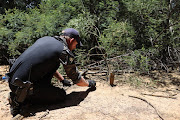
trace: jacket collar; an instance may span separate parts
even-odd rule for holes
[[[62,40],[67,47],[68,45],[65,38],[61,36],[58,38],[62,39]]]

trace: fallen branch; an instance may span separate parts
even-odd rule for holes
[[[9,91],[6,89],[4,90],[0,90],[0,92]]]
[[[16,116],[11,119],[14,120],[21,120],[25,117],[23,115],[19,114],[16,115]]]
[[[119,58],[126,56],[128,56],[130,53],[122,55],[119,56],[116,56],[112,58],[107,58],[106,61],[108,61]],[[102,60],[88,65],[85,67],[89,67],[97,64],[102,64],[103,62],[103,65],[105,60]]]
[[[107,71],[98,71],[96,72],[87,72],[87,74],[96,74],[103,73],[107,73]]]
[[[43,118],[49,114],[49,110],[45,110],[47,111],[39,118],[39,120],[43,120],[41,119]]]
[[[92,76],[107,76],[107,74],[102,74],[100,75],[96,74],[92,74]]]
[[[130,96],[129,94],[129,97],[136,98],[141,100],[145,102],[151,106],[151,108],[152,106],[161,120],[164,120],[163,117],[162,117],[154,106],[146,100],[142,98],[134,96]]]
[[[169,98],[176,99],[176,97],[170,96],[157,95],[150,94],[142,93],[140,94],[145,95],[157,97]]]

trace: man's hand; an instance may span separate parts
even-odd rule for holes
[[[70,87],[71,86],[71,82],[65,79],[61,81],[64,87],[65,86],[69,86]]]
[[[96,82],[93,80],[88,80],[89,84],[89,85],[87,86],[92,88],[96,86]]]

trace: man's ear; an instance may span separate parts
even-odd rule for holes
[[[70,39],[70,43],[74,41],[76,39],[72,38]]]

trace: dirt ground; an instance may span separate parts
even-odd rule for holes
[[[85,120],[180,120],[180,88],[178,85],[170,84],[162,87],[142,88],[144,87],[136,88],[127,84],[120,84],[118,79],[122,79],[122,76],[115,76],[115,82],[116,86],[112,87],[104,80],[98,79],[98,77],[96,76],[90,78],[93,79],[97,82],[96,90],[92,91],[89,90],[88,87],[79,87],[75,85],[68,87],[63,88],[67,91],[67,96],[66,100],[62,103],[51,105],[38,105],[32,106],[27,110],[31,112],[32,116],[26,117],[22,119],[26,120]],[[1,120],[11,120],[12,118],[10,112],[8,103],[7,98],[9,91],[8,85],[6,81],[0,80],[0,111],[1,109],[0,116]],[[176,83],[180,82],[180,74],[172,74],[171,72],[171,76],[176,82]]]

